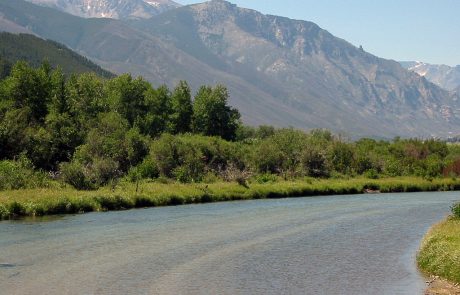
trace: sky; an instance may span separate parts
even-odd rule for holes
[[[364,50],[378,56],[399,61],[420,61],[435,64],[460,65],[460,0],[231,0],[231,2],[241,7],[254,9],[266,14],[285,16],[291,18],[312,21],[336,36],[346,40],[356,46],[362,45]],[[175,1],[182,4],[192,4],[204,1],[182,0]]]

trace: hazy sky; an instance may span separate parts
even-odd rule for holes
[[[437,64],[460,65],[460,0],[231,0],[229,1],[243,7],[255,9],[264,13],[284,16],[292,18],[312,21],[333,34],[348,41],[357,46],[362,45],[365,50],[381,57],[398,60],[417,60]],[[198,3],[204,1],[182,0],[175,0],[182,4]]]

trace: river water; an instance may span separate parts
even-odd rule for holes
[[[261,200],[159,208],[68,216],[56,219],[9,221],[0,222],[0,294],[354,294],[422,294],[425,284],[415,265],[415,255],[421,239],[430,226],[447,215],[453,202],[460,199],[460,192],[426,193],[332,196],[273,200]]]

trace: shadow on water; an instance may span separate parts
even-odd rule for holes
[[[24,224],[31,223],[42,223],[58,221],[63,219],[67,216],[70,216],[68,215],[48,215],[44,216],[29,216],[13,217],[7,220],[1,221],[0,222],[5,222],[24,223]]]
[[[0,263],[0,268],[13,268],[17,266],[15,264],[7,263]]]

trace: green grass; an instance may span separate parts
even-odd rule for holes
[[[436,275],[455,283],[460,283],[460,218],[452,216],[446,220],[434,226],[427,234],[422,243],[420,251],[417,257],[417,261],[420,269],[425,273],[429,275]]]
[[[404,192],[454,190],[460,189],[460,180],[450,178],[436,179],[431,181],[420,178],[411,178],[386,178],[373,180],[360,178],[348,179],[332,179],[324,180],[312,179],[272,182],[263,184],[250,183],[248,189],[238,184],[221,182],[209,184],[188,184],[170,183],[166,184],[149,181],[141,182],[136,193],[136,184],[124,182],[112,189],[108,187],[93,191],[80,191],[70,188],[28,189],[0,191],[0,219],[24,216],[38,216],[55,214],[80,213],[95,211],[120,210],[134,208],[188,204],[240,200],[294,197],[339,194],[352,194],[363,193],[365,189],[372,189],[384,192]]]

